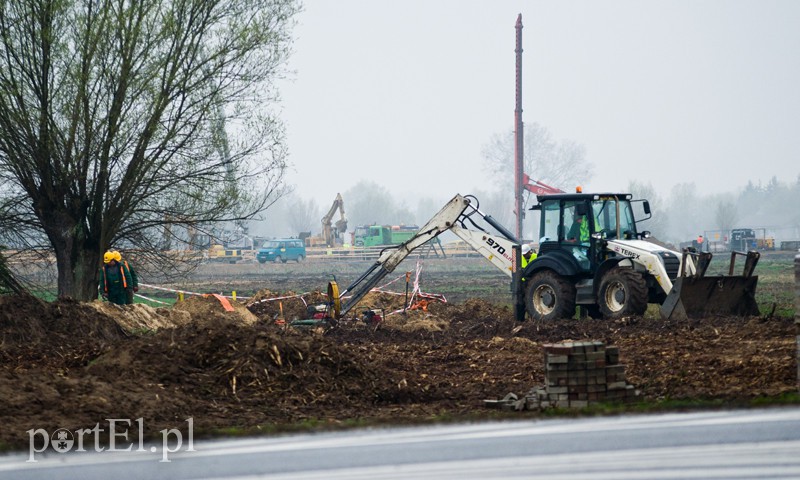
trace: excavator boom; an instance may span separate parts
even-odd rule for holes
[[[561,193],[565,193],[563,190],[553,187],[542,182],[534,179],[530,178],[527,174],[523,173],[523,188],[528,191],[535,195],[544,195]]]
[[[393,271],[413,251],[444,232],[449,230],[461,238],[485,257],[500,270],[510,276],[513,265],[512,248],[520,242],[507,230],[491,217],[482,213],[472,201],[477,205],[477,200],[470,196],[456,195],[411,238],[398,246],[385,249],[374,264],[345,290],[340,293],[336,282],[329,282],[328,289],[329,300],[333,308],[333,317],[337,319],[343,317],[353,307],[387,275]],[[496,235],[481,227],[471,218],[476,213],[487,223],[496,229],[501,235]],[[467,228],[466,222],[470,223],[477,231]],[[341,300],[349,294],[346,302]]]
[[[336,223],[336,229],[339,234],[347,230],[347,222],[344,207],[344,203],[341,194],[337,193],[337,195],[329,210],[321,220],[322,226],[322,238],[326,245],[333,247],[336,242],[336,236],[333,231],[332,218],[338,209],[340,212],[340,218]]]

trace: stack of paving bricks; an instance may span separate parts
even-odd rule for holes
[[[633,400],[638,395],[633,386],[627,383],[625,376],[625,366],[619,364],[619,351],[617,347],[606,347],[604,343],[595,341],[585,341],[543,345],[546,376],[546,385],[532,390],[526,397],[526,408],[530,410],[553,407],[562,408],[582,408],[598,402],[625,402]]]

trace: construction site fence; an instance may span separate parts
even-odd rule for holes
[[[353,247],[332,248],[324,247],[307,247],[304,261],[317,261],[321,260],[328,261],[334,260],[349,261],[373,261],[378,259],[382,252],[398,247],[395,246]],[[436,258],[479,257],[478,252],[467,246],[451,246],[435,244],[426,244],[412,252],[411,257]],[[237,263],[256,263],[256,250],[225,250],[225,255],[206,258],[210,262]]]
[[[304,261],[329,261],[333,260],[350,261],[375,261],[385,249],[397,248],[392,246],[375,246],[373,247],[340,247],[336,248],[316,247],[307,248]],[[256,259],[257,250],[245,249],[227,249],[217,251],[211,256],[208,251],[177,250],[166,253],[187,261],[199,261],[203,263],[258,263]],[[414,258],[442,258],[481,257],[476,251],[465,245],[450,245],[428,244],[416,249],[410,256]],[[40,265],[44,263],[55,264],[55,259],[51,253],[42,251],[17,252],[7,250],[3,254],[10,265]]]
[[[354,260],[358,261],[369,260],[377,260],[383,251],[395,249],[397,246],[376,246],[372,247],[352,247],[330,248],[307,248],[307,258],[309,261],[320,260]],[[473,248],[458,246],[452,247],[429,244],[416,249],[411,255],[415,257],[431,257],[436,258],[465,257],[480,256]]]

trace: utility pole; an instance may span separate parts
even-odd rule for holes
[[[517,19],[515,28],[516,32],[516,98],[514,138],[515,142],[515,179],[514,183],[516,223],[516,235],[518,239],[523,240],[523,220],[524,216],[523,205],[523,131],[522,108],[522,19],[520,13]]]

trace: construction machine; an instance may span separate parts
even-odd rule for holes
[[[732,252],[728,275],[705,275],[712,258],[712,253],[685,249],[680,253],[647,240],[649,231],[638,231],[638,223],[652,217],[648,201],[642,200],[633,201],[630,194],[607,193],[537,195],[538,204],[531,208],[540,211],[540,241],[538,257],[528,265],[522,275],[527,283],[525,296],[527,309],[533,318],[545,320],[573,316],[576,305],[583,307],[591,317],[619,318],[643,314],[649,303],[659,304],[662,319],[683,319],[717,314],[743,316],[760,314],[754,297],[758,278],[752,274],[760,256],[757,251]],[[742,275],[733,275],[737,256],[745,256]],[[643,214],[639,219],[634,213],[634,205],[638,203]]]
[[[566,193],[560,189],[546,184],[538,180],[533,179],[527,174],[523,173],[522,181],[524,189],[531,193],[535,195],[540,195],[562,193]]]
[[[480,253],[499,269],[511,277],[514,261],[513,247],[520,244],[513,234],[490,216],[483,213],[478,209],[478,200],[472,196],[456,195],[435,215],[410,238],[401,244],[383,249],[375,263],[363,274],[344,290],[340,290],[336,280],[329,282],[327,292],[329,303],[329,313],[332,318],[339,319],[343,317],[373,288],[387,275],[391,273],[409,254],[446,231],[451,231]],[[494,228],[498,233],[493,233],[489,228]]]
[[[328,212],[321,218],[322,231],[319,237],[306,236],[305,240],[306,246],[311,247],[321,246],[334,247],[342,243],[340,237],[347,229],[347,222],[342,195],[338,193]],[[332,220],[337,210],[340,212],[340,218],[333,224]]]
[[[391,245],[396,245],[405,242],[414,236],[419,229],[418,225],[366,225],[356,227],[353,233],[353,245],[367,247]]]
[[[602,194],[558,193],[537,196],[538,204],[531,208],[540,211],[540,242],[538,256],[523,269],[521,265],[521,243],[514,235],[490,216],[480,212],[476,197],[456,195],[409,240],[397,246],[385,248],[371,268],[341,292],[335,280],[327,284],[330,315],[335,319],[341,318],[415,249],[446,231],[453,232],[511,278],[511,290],[516,318],[523,321],[526,313],[536,320],[545,321],[573,317],[578,305],[591,316],[613,319],[643,314],[649,302],[660,304],[662,319],[680,319],[716,314],[744,316],[760,314],[755,299],[757,278],[753,273],[759,257],[759,252],[733,252],[728,276],[705,275],[712,257],[708,252],[697,253],[687,249],[679,253],[646,240],[650,232],[637,230],[637,223],[652,217],[647,200],[632,201],[630,194],[606,193]],[[736,255],[746,256],[743,275],[733,275]],[[640,203],[645,216],[637,219],[634,215],[633,203]]]
[[[328,246],[335,246],[340,235],[346,231],[347,227],[347,222],[344,207],[344,203],[341,194],[338,193],[330,209],[322,219],[322,235],[324,240]],[[334,228],[332,225],[332,220],[333,216],[338,209],[340,213],[340,219],[336,221]]]

